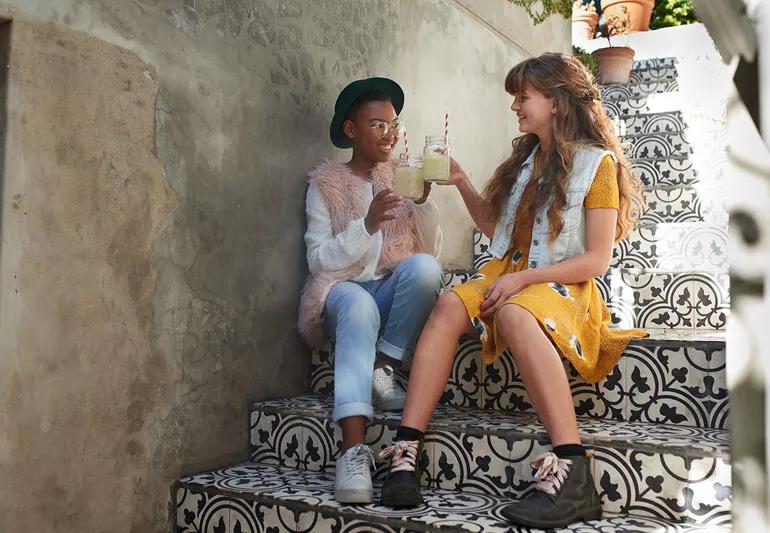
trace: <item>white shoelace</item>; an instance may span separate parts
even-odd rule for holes
[[[419,441],[398,441],[382,450],[379,454],[379,459],[384,459],[391,458],[391,473],[401,471],[414,472],[416,468],[417,454],[419,446]]]
[[[538,490],[554,496],[566,480],[573,460],[560,458],[554,452],[548,452],[537,456],[530,464],[536,470],[534,477],[536,483],[535,488]]]
[[[385,376],[383,376],[381,372],[375,372],[373,376],[376,388],[383,393],[391,393],[395,391],[399,391],[402,390],[393,376],[394,370],[390,365],[386,365],[380,369],[384,371]]]
[[[352,451],[352,456],[345,463],[345,472],[347,476],[358,475],[367,475],[375,464],[374,456],[369,447],[363,444],[358,444],[346,452],[345,456]]]

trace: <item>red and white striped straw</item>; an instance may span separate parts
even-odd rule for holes
[[[404,148],[407,160],[408,160],[408,135],[406,127],[404,130]]]
[[[448,142],[448,116],[448,106],[445,105],[445,127],[444,132],[445,142]]]

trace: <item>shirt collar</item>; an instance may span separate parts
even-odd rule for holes
[[[530,153],[526,160],[522,163],[522,167],[532,165],[534,162],[535,155],[537,152],[539,148],[540,144],[539,143],[535,145],[535,146]]]

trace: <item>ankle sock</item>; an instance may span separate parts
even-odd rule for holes
[[[586,456],[586,451],[585,447],[581,444],[566,444],[562,445],[553,447],[553,452],[560,458],[564,458],[580,456]]]
[[[410,427],[404,426],[399,426],[396,434],[395,441],[421,441],[424,437],[424,433],[416,429]]]

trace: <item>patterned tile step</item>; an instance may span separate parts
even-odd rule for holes
[[[727,211],[724,204],[724,186],[714,183],[708,184],[704,182],[694,186],[645,188],[644,195],[645,209],[640,219],[640,224],[644,224],[668,222],[708,222],[727,226],[728,218]]]
[[[624,513],[631,509],[638,515],[703,524],[721,524],[729,514],[730,487],[729,436],[727,431],[585,419],[580,420],[581,437],[594,451],[594,475],[606,511]],[[438,405],[429,428],[420,462],[423,467],[422,484],[429,488],[485,495],[515,497],[530,491],[531,473],[528,464],[536,455],[549,449],[548,438],[538,420],[530,414],[490,412]],[[332,402],[328,396],[309,395],[289,399],[260,402],[255,405],[251,420],[251,459],[256,462],[330,472],[339,453],[341,433],[329,418]],[[377,412],[365,438],[376,453],[390,443],[400,420],[400,413]],[[384,465],[380,465],[376,477],[381,477]]]
[[[725,272],[668,272],[652,270],[639,270],[611,269],[603,276],[595,280],[611,313],[613,326],[621,328],[649,328],[724,329],[730,305],[729,294],[729,275]]]
[[[692,152],[692,148],[683,131],[675,132],[634,134],[627,134],[620,139],[629,144],[629,149],[628,156],[634,159],[639,158],[667,158],[677,156],[683,157]]]
[[[175,500],[175,533],[253,533],[290,531],[304,533],[402,533],[422,531],[448,531],[525,533],[533,530],[508,526],[499,511],[510,502],[509,498],[430,489],[424,490],[425,504],[415,509],[395,510],[377,505],[341,505],[333,499],[334,481],[333,472],[315,472],[254,463],[245,463],[235,466],[183,478],[175,484],[173,492]],[[602,519],[574,524],[568,528],[552,530],[556,533],[654,533],[696,533],[705,532],[726,533],[730,531],[729,519],[722,520],[722,527],[714,524],[707,527],[646,517],[606,513]],[[375,502],[379,501],[380,484],[375,482]]]
[[[625,84],[610,84],[602,85],[600,89],[603,101],[620,100],[644,96],[651,94],[675,91],[680,90],[676,77],[665,79],[656,79],[648,81],[630,81]]]
[[[616,132],[621,136],[651,133],[656,133],[677,132],[686,130],[687,126],[682,116],[681,112],[665,112],[663,113],[656,113],[632,115],[614,117],[614,121],[616,125]]]
[[[679,75],[678,70],[675,65],[668,65],[655,68],[651,68],[632,70],[630,74],[629,81],[630,84],[639,83],[662,82],[676,80]]]
[[[669,57],[667,58],[653,58],[633,61],[632,71],[657,70],[655,69],[675,68],[677,65],[677,59],[674,57]]]
[[[606,111],[611,117],[642,114],[670,112],[679,111],[685,107],[686,102],[681,101],[685,97],[678,91],[674,91],[663,93],[656,93],[644,96],[627,98],[622,100],[614,100],[604,101],[603,105]]]
[[[708,332],[697,336],[690,330],[651,330],[648,338],[633,341],[613,371],[604,379],[593,385],[583,380],[565,359],[564,365],[569,379],[577,414],[600,419],[684,425],[704,428],[727,429],[729,408],[725,368],[725,344],[723,331]],[[517,412],[535,413],[512,357],[507,353],[489,366],[480,360],[480,342],[472,337],[461,340],[455,357],[453,369],[441,400],[445,405]],[[333,345],[313,349],[311,360],[311,390],[318,393],[333,394]],[[397,372],[404,385],[408,378],[408,369]]]
[[[570,364],[565,362],[577,415],[601,419],[691,426],[703,428],[726,429],[728,424],[729,404],[726,382],[724,343],[680,346],[636,341],[627,348],[618,364],[608,376],[596,384],[590,384],[581,378]],[[507,353],[489,366],[480,362],[478,340],[465,340],[461,345],[451,377],[442,400],[451,405],[479,407],[484,409],[534,413],[533,408],[513,359]]]
[[[613,251],[613,259],[611,264],[612,268],[640,269],[660,269],[670,271],[705,270],[726,272],[728,268],[727,230],[723,227],[698,222],[696,223],[664,223],[638,226],[629,237],[617,244]]]
[[[641,180],[645,187],[675,187],[695,185],[702,179],[691,158],[684,156],[676,157],[664,158],[635,159],[631,161],[633,171]]]

